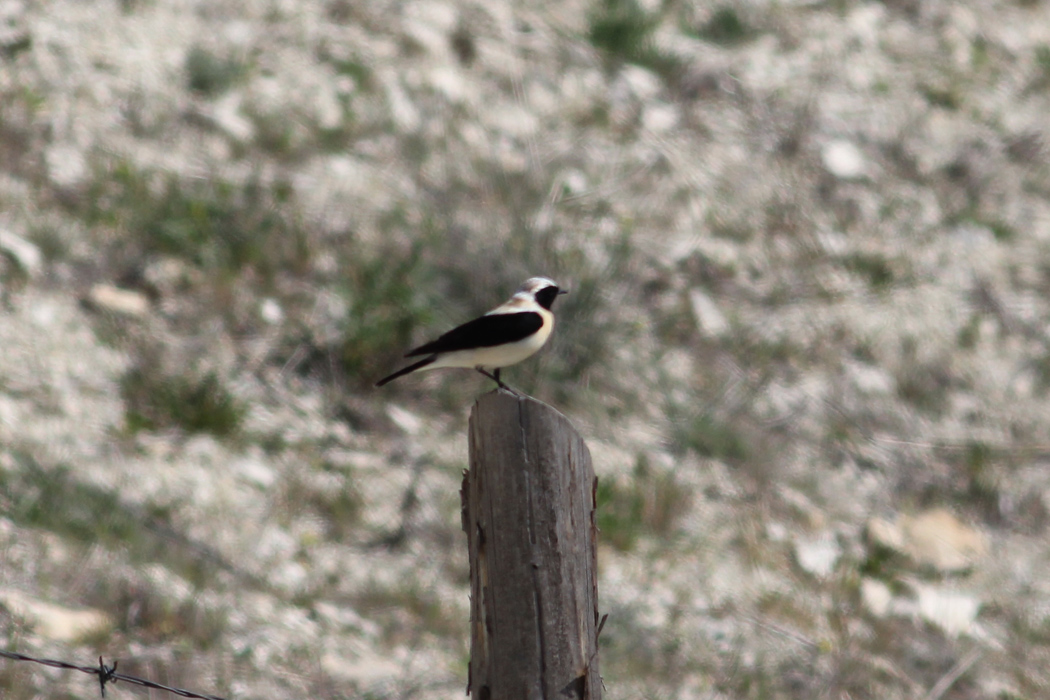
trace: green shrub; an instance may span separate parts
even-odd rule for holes
[[[133,433],[142,430],[153,431],[176,427],[189,433],[209,433],[222,438],[239,433],[247,408],[236,400],[215,373],[209,373],[199,378],[187,376],[166,376],[156,369],[134,368],[122,378],[121,390],[125,405],[126,428]]]

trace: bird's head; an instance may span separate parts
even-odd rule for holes
[[[559,288],[556,283],[548,278],[542,277],[532,277],[524,282],[515,295],[515,297],[525,297],[534,299],[537,304],[546,309],[550,310],[557,296],[568,293],[566,291]]]

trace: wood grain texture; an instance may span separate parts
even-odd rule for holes
[[[468,692],[475,700],[601,699],[597,652],[597,589],[595,505],[596,481],[588,449],[565,416],[541,402],[495,390],[478,399],[470,417],[470,470],[465,473],[462,492],[463,526],[468,536],[471,577],[471,656]]]

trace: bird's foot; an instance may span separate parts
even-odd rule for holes
[[[518,397],[523,398],[525,395],[510,387],[501,381],[500,376],[500,370],[496,369],[493,374],[480,367],[476,367],[477,371],[487,377],[497,382],[498,388]]]

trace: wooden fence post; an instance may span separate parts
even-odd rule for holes
[[[462,490],[463,526],[468,536],[471,580],[471,656],[467,691],[473,700],[601,700],[597,653],[598,622],[595,505],[596,481],[587,446],[565,416],[537,400],[494,391],[479,398],[472,410],[469,427],[469,471],[465,472]]]

